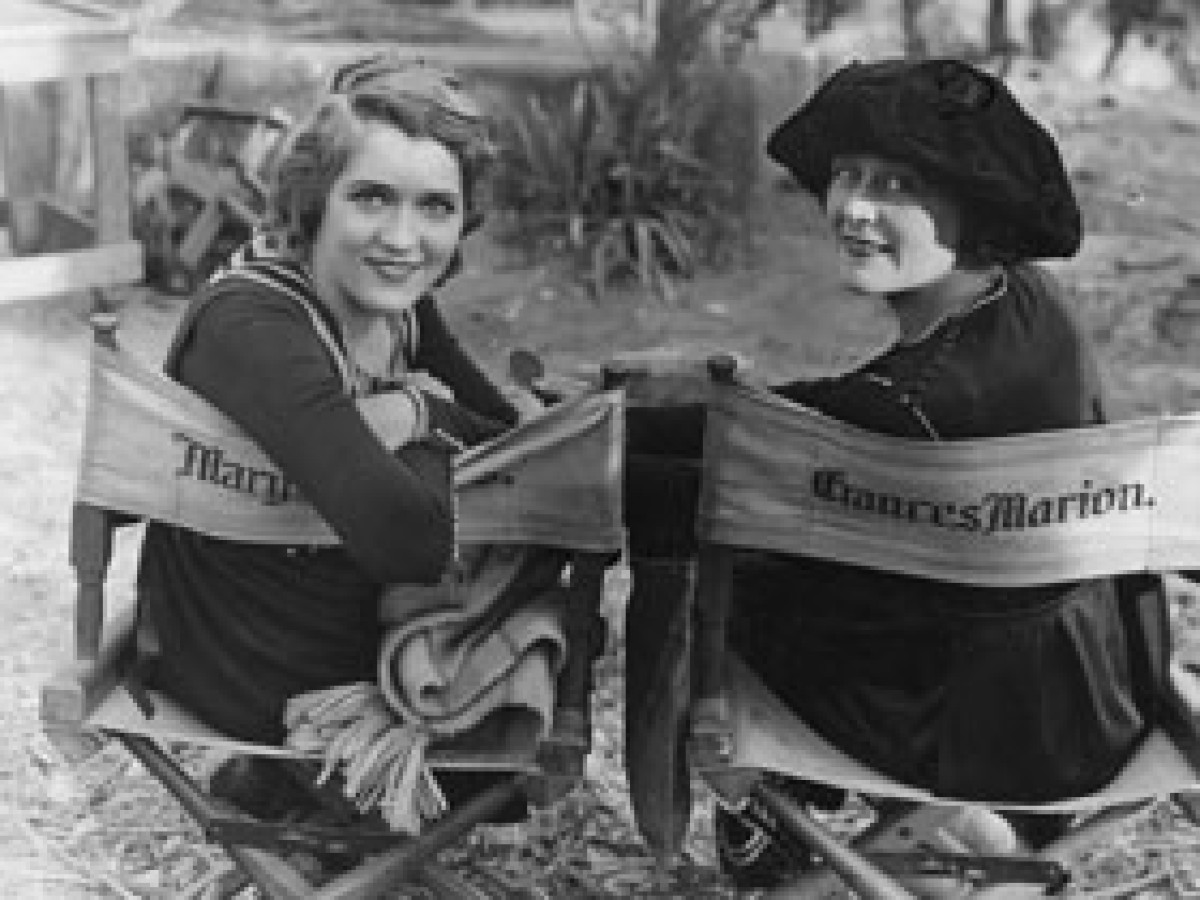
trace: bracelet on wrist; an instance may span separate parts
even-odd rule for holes
[[[421,391],[411,384],[402,384],[399,389],[409,399],[413,406],[414,412],[414,423],[412,439],[417,440],[427,437],[429,430],[429,413],[428,406]]]

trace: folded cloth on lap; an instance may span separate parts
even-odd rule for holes
[[[384,620],[390,623],[381,648],[378,671],[380,687],[389,704],[404,721],[417,723],[435,739],[448,737],[470,742],[469,731],[485,728],[490,737],[502,733],[517,744],[493,749],[505,756],[530,752],[548,735],[552,722],[556,677],[563,664],[566,652],[560,580],[566,560],[561,552],[530,547],[487,545],[465,553],[458,576],[436,594],[441,598],[430,604],[409,586],[394,586],[386,591],[381,605]],[[509,727],[498,730],[491,717],[507,718]]]
[[[313,692],[292,699],[287,712],[288,744],[325,758],[323,779],[341,770],[346,793],[363,809],[378,808],[392,827],[411,834],[444,809],[444,801],[424,762],[429,744],[451,743],[461,757],[478,759],[482,768],[491,760],[532,763],[538,744],[551,730],[555,699],[555,682],[566,656],[561,580],[567,557],[559,551],[523,546],[482,545],[466,550],[454,576],[433,587],[394,585],[383,591],[380,616],[389,624],[379,653],[378,685],[358,685]]]

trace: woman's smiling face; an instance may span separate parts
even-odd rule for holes
[[[923,288],[941,280],[953,270],[957,261],[956,245],[962,230],[957,206],[927,183],[912,166],[871,155],[857,154],[834,157],[831,179],[824,207],[837,244],[843,277],[850,288],[869,294],[889,294]]]
[[[312,247],[312,273],[319,293],[345,315],[353,316],[397,313],[412,308],[421,295],[430,290],[449,265],[462,239],[465,209],[461,164],[444,144],[430,138],[413,138],[389,123],[366,122],[358,148],[331,187]]]

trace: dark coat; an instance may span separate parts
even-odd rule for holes
[[[1165,603],[1158,593],[1134,600],[1150,584],[1141,576],[1021,589],[981,588],[938,582],[821,560],[758,555],[745,556],[736,570],[730,643],[780,697],[835,744],[894,777],[948,795],[977,799],[1048,800],[1092,791],[1114,775],[1154,718],[1152,693],[1164,674],[1167,644]],[[1095,366],[1088,349],[1049,281],[1030,265],[1011,268],[1007,293],[960,321],[948,323],[920,344],[894,348],[856,372],[834,379],[780,386],[779,393],[848,423],[883,434],[925,439],[979,438],[1099,424],[1104,414]],[[665,477],[668,466],[653,448],[698,457],[701,428],[695,408],[665,413],[631,410],[632,461],[627,500],[631,548],[647,555],[670,555],[694,550],[690,537],[677,536],[694,509],[694,476]]]

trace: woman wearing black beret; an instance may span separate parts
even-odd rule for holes
[[[892,347],[854,372],[832,379],[778,386],[781,395],[871,432],[927,440],[982,438],[1100,424],[1106,419],[1091,349],[1068,314],[1053,281],[1033,260],[1074,255],[1082,238],[1080,214],[1055,141],[1017,102],[1002,81],[957,60],[855,62],[838,71],[770,136],[766,152],[823,203],[844,280],[851,289],[884,298],[897,319],[899,337]],[[1167,616],[1161,596],[1141,593],[1141,578],[1120,578],[1020,589],[966,587],[820,560],[760,558],[738,571],[729,636],[734,648],[803,719],[841,748],[896,778],[948,795],[968,799],[1037,802],[1083,794],[1101,786],[1117,772],[1149,725],[1154,684],[1164,676]],[[721,812],[717,824],[721,859],[740,885],[768,884],[783,858],[767,836]],[[663,506],[644,513],[635,492],[647,488],[633,465],[628,509],[632,549],[663,550]],[[666,441],[662,422],[631,412],[631,460]],[[667,428],[674,453],[682,442],[681,416]],[[689,433],[698,456],[700,427],[694,418]]]

